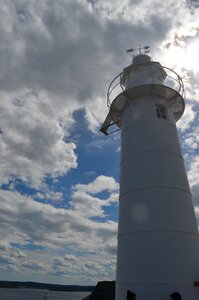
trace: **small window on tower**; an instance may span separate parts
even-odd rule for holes
[[[167,110],[166,106],[160,104],[156,104],[156,111],[157,117],[163,119],[167,119]]]

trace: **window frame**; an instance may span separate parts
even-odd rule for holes
[[[156,116],[160,119],[168,120],[166,119],[168,119],[167,108],[166,106],[162,104],[156,103]]]

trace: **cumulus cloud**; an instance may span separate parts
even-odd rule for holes
[[[73,187],[74,190],[77,190],[91,194],[95,194],[105,191],[113,192],[118,190],[119,186],[118,184],[113,177],[110,177],[102,175],[100,176],[99,176],[92,182],[86,185],[87,184],[78,184],[74,186]]]
[[[118,192],[119,186],[113,177],[110,177],[102,175],[96,178],[93,182],[87,184],[77,184],[72,187],[73,191],[71,204],[74,210],[81,212],[82,215],[93,217],[100,217],[102,218],[106,216],[103,207],[109,206],[113,202],[118,201]],[[107,192],[109,195],[104,200],[92,195],[96,195],[103,192]]]
[[[67,255],[67,253],[64,257],[64,260],[72,262],[71,261],[73,262],[74,260],[75,262],[76,258],[74,255]]]
[[[73,192],[72,202],[72,206],[75,211],[79,211],[81,214],[82,215],[92,217],[97,217],[95,216],[101,217],[105,217],[104,211],[102,207],[103,205],[105,206],[106,205],[106,201],[104,200],[102,200],[96,197],[93,197],[83,192],[79,191],[74,193]]]
[[[47,270],[49,268],[46,265],[40,262],[30,260],[25,262],[20,265],[20,271],[33,272],[35,271],[41,273]]]
[[[87,282],[94,283],[99,279],[100,280],[110,280],[110,278],[113,278],[115,271],[115,261],[108,258],[103,255],[98,255],[100,256],[95,256],[95,258],[91,256],[88,263],[88,260],[83,257],[78,257],[75,263],[67,263],[61,258],[55,258],[53,261],[51,274],[55,275],[58,274],[64,276],[71,276],[71,278],[77,278],[77,273],[79,278],[81,278],[84,282],[86,277]]]
[[[63,200],[63,196],[64,196],[62,192],[45,191],[45,190],[41,192],[37,192],[35,196],[34,195],[34,199],[39,199],[44,201],[51,200],[55,202],[62,202]]]
[[[189,169],[188,175],[191,188],[192,188],[192,191],[194,191],[194,196],[199,196],[199,176],[198,178],[199,170],[199,156],[197,155],[195,155],[190,164]]]
[[[187,8],[186,2],[170,0],[161,4],[156,1],[114,1],[58,1],[46,0],[41,3],[36,1],[14,1],[8,0],[2,2],[0,21],[0,37],[2,46],[0,50],[1,66],[0,86],[1,90],[1,141],[2,165],[1,182],[6,184],[14,175],[27,182],[38,185],[46,175],[58,176],[77,166],[74,143],[65,143],[63,138],[69,135],[73,122],[73,111],[80,109],[84,109],[89,128],[94,132],[106,115],[106,89],[108,84],[127,62],[128,58],[125,54],[125,50],[130,46],[131,41],[140,41],[140,37],[156,49],[164,61],[168,52],[160,52],[160,47],[156,47],[158,43],[165,42],[175,44],[177,31],[179,37],[194,35],[199,26],[191,10]],[[156,14],[148,14],[149,9],[156,12]],[[171,13],[178,10],[178,14]]]
[[[104,215],[103,206],[110,205],[109,201],[92,196],[80,189],[78,193],[76,186],[76,191],[72,194],[71,203],[71,207],[66,209],[62,208],[56,208],[51,205],[37,202],[31,198],[12,191],[5,191],[1,190],[1,229],[1,242],[0,247],[4,254],[3,260],[19,269],[21,273],[22,270],[40,272],[51,272],[56,275],[64,269],[67,274],[66,267],[72,268],[76,262],[78,267],[81,260],[80,251],[92,254],[102,252],[106,261],[110,259],[113,254],[110,250],[116,243],[117,223],[108,218],[102,222],[92,220],[96,216],[101,217]],[[11,242],[23,248],[27,245],[32,245],[43,247],[48,249],[47,254],[49,256],[49,250],[53,253],[58,249],[65,249],[66,244],[69,252],[65,252],[62,256],[52,260],[52,255],[49,260],[52,261],[51,267],[47,268],[47,262],[41,260],[43,253],[39,256],[34,253],[33,258],[26,251],[11,247]],[[112,178],[107,177],[105,179],[113,184],[104,184],[101,188],[91,188],[92,184],[86,190],[96,192],[109,189],[109,195],[118,188],[117,184]],[[101,182],[97,177],[93,184],[94,187],[96,182]],[[83,185],[85,190],[87,185]]]
[[[5,241],[0,241],[0,250],[3,251],[8,251],[9,249],[9,243],[8,243]]]
[[[184,114],[180,120],[179,120],[177,124],[178,128],[183,132],[190,128],[191,125],[194,121],[196,114],[197,113],[193,110],[193,106],[191,105],[186,105],[186,108]]]
[[[1,162],[1,170],[0,180],[1,184],[6,183],[14,176],[19,178],[34,185],[39,185],[43,178],[47,175],[55,176],[62,175],[72,168],[77,167],[75,149],[75,145],[72,143],[65,143],[64,138],[65,134],[63,129],[56,120],[51,107],[46,100],[35,93],[27,92],[26,94],[16,98],[14,97],[10,99],[7,96],[0,105],[0,127],[2,132],[0,136]]]
[[[197,150],[198,140],[196,134],[191,135],[190,130],[196,120],[196,112],[193,103],[198,101],[199,90],[197,73],[192,72],[184,60],[189,44],[198,39],[199,22],[197,17],[199,8],[193,1],[171,0],[166,1],[150,0],[101,1],[87,0],[62,1],[46,0],[41,1],[9,0],[2,0],[0,14],[0,65],[1,69],[0,80],[0,165],[1,169],[0,184],[9,183],[13,191],[1,190],[1,238],[2,264],[4,269],[21,272],[38,272],[47,274],[68,276],[78,283],[100,278],[107,279],[113,278],[115,262],[117,224],[107,213],[106,208],[117,203],[118,195],[118,184],[113,177],[99,176],[92,182],[85,184],[73,184],[70,202],[67,208],[59,208],[40,202],[50,200],[56,202],[63,201],[64,197],[62,191],[51,191],[49,187],[40,190],[32,197],[25,196],[15,191],[14,179],[18,178],[38,190],[48,177],[55,179],[68,173],[72,169],[77,168],[76,144],[69,141],[74,124],[74,112],[82,110],[88,127],[94,134],[106,115],[106,90],[112,79],[130,63],[130,57],[125,54],[126,49],[142,44],[150,45],[153,58],[159,60],[162,64],[175,69],[185,78],[189,101],[184,116],[179,124],[182,134],[186,136],[185,145],[193,150]],[[197,190],[198,157],[194,156],[190,163],[189,176],[193,191]],[[102,149],[105,143],[96,139],[92,146]],[[41,252],[25,249],[27,245],[42,248]]]

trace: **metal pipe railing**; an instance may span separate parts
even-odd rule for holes
[[[118,86],[120,85],[121,91],[122,93],[124,90],[124,88],[121,82],[123,72],[122,72],[116,76],[112,81],[109,86],[107,92],[107,105],[110,109],[113,99],[114,101],[115,97],[111,100],[111,96]],[[175,81],[178,85],[178,87],[177,91],[183,98],[185,97],[185,93],[184,86],[183,82],[181,78],[176,72],[169,68],[164,66],[162,66],[164,70],[165,69],[168,70],[176,75],[176,78],[170,75],[166,72],[167,73],[167,77],[166,78],[164,82],[166,81],[166,79],[171,79],[174,84]],[[172,87],[173,89],[172,84],[170,85],[164,85],[170,87]]]

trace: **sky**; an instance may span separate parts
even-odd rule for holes
[[[125,50],[142,45],[149,45],[151,49],[150,56],[156,61],[176,71],[183,78],[186,94],[186,108],[183,116],[177,124],[193,199],[197,220],[199,225],[199,80],[199,1],[171,0],[164,1],[154,0],[41,0],[0,0],[0,190],[0,280],[38,281],[51,283],[93,285],[102,280],[114,280],[116,264],[120,145],[120,131],[107,137],[98,131],[108,112],[106,101],[106,91],[112,79],[131,63],[131,54]]]

